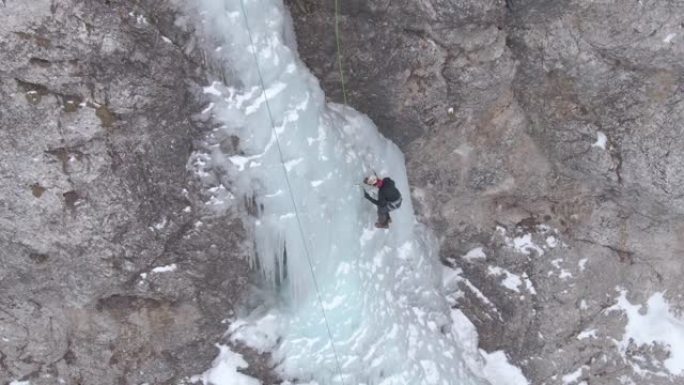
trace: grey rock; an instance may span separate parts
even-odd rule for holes
[[[195,141],[207,127],[191,118],[203,107],[197,91],[208,73],[191,29],[176,26],[176,11],[169,3],[154,1],[102,1],[41,0],[28,2],[7,0],[0,5],[0,101],[0,148],[2,155],[0,175],[0,385],[15,380],[30,380],[32,384],[171,384],[187,382],[188,376],[206,371],[217,352],[213,345],[222,340],[231,312],[249,286],[247,259],[250,247],[237,208],[219,217],[204,211],[202,190],[185,167]],[[154,273],[152,268],[176,264],[174,272]]]

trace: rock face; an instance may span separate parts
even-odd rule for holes
[[[665,346],[632,343],[620,351],[613,340],[622,340],[627,319],[613,308],[622,289],[630,302],[641,306],[655,293],[663,291],[672,308],[681,309],[684,206],[681,123],[684,119],[684,3],[676,1],[427,0],[363,1],[341,1],[341,43],[350,104],[371,116],[385,134],[403,147],[413,188],[411,195],[421,218],[439,236],[444,263],[461,268],[465,277],[461,305],[479,329],[484,350],[505,350],[534,384],[676,384],[682,377],[657,376],[669,354]],[[226,329],[221,322],[245,290],[248,275],[246,233],[235,210],[217,218],[203,210],[203,192],[186,170],[187,158],[206,127],[191,117],[202,108],[194,91],[212,69],[203,59],[196,37],[167,1],[3,0],[0,6],[0,102],[0,146],[3,156],[0,174],[0,384],[29,379],[32,384],[174,384],[204,370],[216,354],[212,346]],[[301,55],[333,100],[342,101],[334,33],[334,2],[290,0]],[[257,376],[274,382],[263,357],[253,355]]]
[[[164,2],[41,0],[32,1],[4,0],[0,6],[1,47],[0,54],[0,101],[0,148],[3,154],[0,175],[0,385],[15,380],[30,380],[32,384],[171,384],[205,370],[217,352],[212,345],[219,340],[226,327],[221,322],[245,289],[248,269],[242,224],[234,212],[220,218],[204,216],[199,188],[194,186],[185,164],[202,127],[190,119],[201,108],[192,90],[205,78],[193,35],[175,26],[173,10]]]
[[[479,329],[482,347],[488,351],[504,349],[523,370],[533,384],[563,384],[565,380],[595,384],[678,384],[683,380],[670,374],[658,376],[667,354],[665,346],[632,344],[620,353],[613,340],[621,340],[627,320],[619,311],[609,311],[623,288],[630,302],[641,305],[655,292],[663,292],[671,306],[681,309],[682,270],[684,195],[681,123],[684,118],[684,23],[684,3],[668,1],[492,1],[369,1],[341,1],[340,27],[343,64],[350,105],[369,115],[405,152],[414,203],[422,220],[439,236],[444,263],[464,269],[463,308]],[[333,100],[342,101],[335,47],[333,2],[289,0],[301,55]],[[481,246],[486,258],[462,258],[468,251]],[[520,285],[501,284],[510,277],[520,277]],[[492,302],[484,302],[477,289]],[[589,338],[583,331],[596,330]]]

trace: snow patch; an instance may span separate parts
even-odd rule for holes
[[[167,218],[165,217],[163,217],[161,221],[154,224],[153,225],[154,229],[159,230],[163,229],[166,226],[167,222]]]
[[[584,331],[583,331],[577,335],[577,339],[580,340],[588,338],[597,338],[596,332],[598,331],[595,329],[589,329]]]
[[[210,102],[208,106],[200,112],[202,113],[200,114],[205,114],[211,111],[214,107],[214,103],[212,102]]]
[[[582,258],[578,263],[579,269],[580,267],[580,271],[584,271],[586,267],[586,264],[588,260],[588,258]]]
[[[500,267],[494,266],[488,266],[488,274],[491,275],[497,275],[495,276],[505,275],[505,277],[501,283],[502,285],[510,290],[517,292],[520,292],[518,288],[522,283],[521,277],[507,270]]]
[[[684,374],[684,321],[673,313],[661,292],[654,293],[648,300],[646,306],[631,304],[627,299],[627,290],[620,290],[620,294],[615,305],[606,311],[621,311],[625,313],[628,320],[622,340],[618,342],[618,347],[626,361],[631,362],[634,367],[639,368],[638,362],[628,359],[627,352],[631,341],[639,346],[659,345],[669,350],[669,356],[663,362],[664,368],[672,374],[678,376]]]
[[[663,40],[664,43],[669,43],[678,35],[675,33],[671,33],[667,35]]]
[[[214,81],[212,84],[206,87],[203,87],[203,93],[217,96],[221,96],[222,95],[221,91],[216,87],[221,87],[221,83]]]
[[[172,272],[176,270],[177,268],[177,266],[174,262],[173,264],[162,266],[156,267],[151,270],[152,273],[159,273]]]
[[[492,353],[487,353],[483,350],[479,350],[485,361],[485,365],[483,369],[485,378],[492,384],[521,385],[529,385],[529,381],[525,377],[520,369],[520,368],[511,365],[503,351],[496,351]]]
[[[544,254],[544,250],[538,246],[532,241],[532,237],[530,233],[529,233],[513,238],[512,241],[508,242],[509,246],[516,250],[518,252],[525,255],[530,255],[532,251],[536,251],[540,256]]]
[[[545,241],[548,247],[553,248],[554,248],[558,245],[558,241],[556,237],[552,236],[548,236]]]
[[[592,147],[598,147],[605,150],[606,149],[607,137],[603,132],[599,131],[597,133],[597,140],[592,145]]]
[[[586,301],[587,300],[582,299],[580,302],[579,307],[581,310],[585,310],[588,309],[588,305]]]
[[[482,247],[478,247],[469,251],[464,255],[462,256],[462,260],[463,259],[470,262],[477,259],[486,259],[487,257],[485,253],[484,252]]]
[[[572,372],[570,373],[563,376],[562,375],[562,380],[565,385],[569,385],[574,383],[581,377],[583,369],[589,369],[589,367],[587,366],[583,366]]]
[[[531,294],[536,295],[537,293],[535,288],[532,282],[529,278],[527,274],[528,273],[524,273],[523,272],[522,277],[525,283],[527,289]]]
[[[275,312],[270,312],[263,316],[257,317],[253,320],[237,320],[230,325],[228,332],[231,336],[231,341],[239,341],[255,349],[260,352],[270,351],[278,343],[279,326],[280,328],[278,317]]]
[[[248,367],[247,363],[243,358],[241,354],[231,351],[229,347],[224,345],[216,345],[220,351],[218,357],[213,360],[212,367],[202,374],[193,376],[190,379],[191,382],[201,381],[205,385],[261,385],[262,383],[256,379],[238,371],[238,369],[244,369]]]
[[[559,276],[560,279],[564,279],[571,278],[573,277],[572,272],[571,274],[568,270],[562,269],[561,270]]]
[[[136,23],[141,24],[148,24],[148,22],[145,16],[141,14],[137,14],[133,12],[129,12],[129,16],[136,18]]]
[[[513,239],[513,245],[515,249],[521,253],[526,255],[530,255],[531,251],[536,251],[539,255],[543,255],[544,251],[533,242],[532,243],[531,234],[526,234],[522,236]]]

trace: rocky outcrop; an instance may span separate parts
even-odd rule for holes
[[[472,285],[464,285],[461,305],[479,329],[483,349],[504,349],[534,384],[562,384],[564,374],[577,373],[577,380],[593,384],[634,383],[675,384],[680,378],[648,374],[662,369],[663,347],[637,347],[625,355],[617,351],[613,340],[622,338],[626,318],[605,310],[616,303],[617,287],[627,290],[631,302],[642,304],[655,292],[663,292],[672,306],[682,307],[680,293],[682,206],[682,142],[679,123],[684,116],[682,22],[684,6],[675,2],[516,1],[427,1],[341,2],[340,25],[343,62],[350,105],[371,116],[383,133],[399,144],[405,152],[414,203],[420,216],[439,236],[444,263],[460,267]],[[333,101],[342,101],[335,47],[333,4],[290,0],[300,53]],[[503,274],[524,278],[515,290],[501,285]],[[460,258],[475,247],[481,247],[487,258]],[[597,329],[595,338],[578,338],[587,329]],[[475,292],[478,288],[492,303],[487,303]],[[648,369],[639,375],[633,365]]]
[[[32,384],[171,384],[205,370],[217,352],[213,345],[227,328],[222,322],[247,286],[245,232],[235,212],[222,217],[208,216],[203,209],[201,192],[185,169],[194,142],[204,128],[190,118],[202,108],[194,91],[204,79],[204,67],[192,31],[180,29],[173,11],[166,2],[39,0],[29,2],[6,0],[0,4],[0,28],[3,35],[0,53],[0,101],[0,147],[3,157],[0,168],[0,358],[0,385],[15,380],[30,380]]]

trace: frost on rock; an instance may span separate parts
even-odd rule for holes
[[[201,0],[200,7],[204,27],[217,47],[210,51],[228,67],[232,84],[213,83],[203,90],[214,106],[209,112],[221,126],[206,136],[203,149],[192,155],[189,166],[207,186],[228,185],[237,198],[226,204],[247,202],[256,249],[251,262],[281,300],[275,305],[262,307],[233,321],[229,337],[262,351],[270,351],[278,373],[291,384],[486,384],[474,329],[459,329],[460,311],[452,310],[441,288],[442,267],[436,254],[436,243],[414,218],[402,153],[398,147],[380,135],[371,120],[347,106],[327,104],[316,79],[306,69],[289,43],[292,34],[288,16],[281,1],[243,2],[244,14],[239,0]],[[374,229],[375,208],[363,198],[358,182],[372,170],[392,177],[405,198],[401,209],[392,213],[392,228],[388,231]],[[225,153],[220,145],[234,137],[239,138],[239,152]]]

